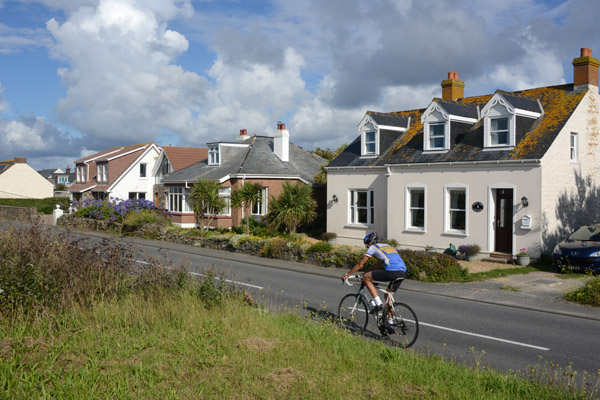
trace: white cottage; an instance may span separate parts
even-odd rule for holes
[[[580,57],[574,59],[574,83],[512,92],[499,90],[492,94],[464,98],[464,84],[453,71],[442,83],[442,98],[436,98],[424,109],[387,113],[367,112],[358,127],[359,135],[328,167],[328,195],[327,230],[338,234],[338,242],[354,245],[361,244],[365,233],[375,230],[383,237],[397,240],[401,247],[419,249],[429,246],[444,250],[450,244],[479,244],[484,255],[511,256],[525,248],[534,257],[551,251],[556,242],[579,224],[600,221],[600,191],[597,186],[600,169],[600,100],[598,92],[598,69],[600,64],[589,49],[583,48]]]

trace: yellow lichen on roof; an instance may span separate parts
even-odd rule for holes
[[[570,90],[566,90],[562,87],[550,87],[527,90],[520,93],[529,97],[539,99],[544,110],[544,114],[542,118],[538,120],[520,141],[507,158],[510,159],[519,159],[533,153],[543,140],[547,138],[546,135],[557,133],[566,122],[582,99],[585,95],[585,92],[574,92]]]

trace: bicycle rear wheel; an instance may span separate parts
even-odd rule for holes
[[[340,322],[345,329],[351,332],[359,334],[363,333],[368,322],[368,309],[363,299],[357,294],[348,294],[342,298],[338,308],[338,317]]]
[[[400,347],[407,348],[413,345],[418,337],[419,329],[419,325],[417,317],[413,310],[407,304],[396,302],[391,306],[387,305],[382,314],[380,321],[380,328],[383,335],[393,344]],[[391,324],[387,319],[391,317],[392,321]]]

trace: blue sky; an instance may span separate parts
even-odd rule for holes
[[[467,96],[490,93],[498,89],[513,90],[572,82],[572,61],[583,47],[589,47],[600,57],[600,37],[596,19],[600,12],[599,0],[369,0],[316,0],[228,1],[158,0],[0,0],[0,161],[23,155],[34,168],[64,168],[78,158],[109,147],[154,141],[159,145],[204,146],[207,141],[235,140],[241,128],[262,135],[272,135],[278,121],[286,122],[293,142],[308,149],[335,148],[354,139],[358,123],[367,110],[387,112],[426,107],[433,97],[441,95],[440,83],[450,70],[458,72]]]

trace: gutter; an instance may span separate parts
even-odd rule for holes
[[[386,164],[382,166],[362,166],[340,167],[325,167],[326,170],[386,170],[389,175],[390,171],[390,168],[419,168],[428,167],[451,166],[471,166],[486,165],[490,166],[497,165],[537,165],[541,164],[541,159],[524,159],[520,160],[503,160],[469,161],[443,162],[415,163],[393,164]]]

